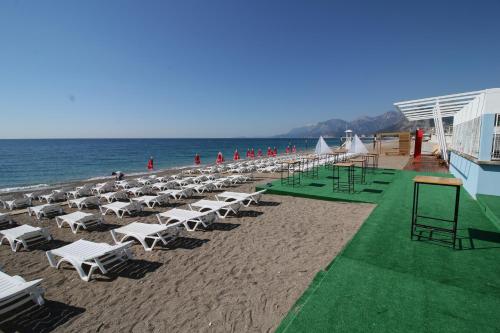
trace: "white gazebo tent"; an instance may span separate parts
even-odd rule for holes
[[[350,147],[348,151],[349,153],[358,155],[361,154],[367,154],[368,152],[366,146],[365,146],[357,135],[356,134],[352,140]]]
[[[330,148],[325,141],[321,135],[320,138],[318,140],[315,150],[315,154],[320,155],[328,154],[331,153],[331,149]]]
[[[393,103],[403,114],[408,120],[413,121],[429,119],[434,119],[435,129],[438,142],[444,160],[447,160],[447,150],[442,119],[444,117],[451,117],[468,105],[472,102],[481,102],[483,91],[475,91],[471,92],[447,95],[426,98]]]

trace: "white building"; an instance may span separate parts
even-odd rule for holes
[[[496,88],[478,91],[413,100],[395,103],[396,107],[410,120],[434,119],[437,138],[444,157],[448,156],[450,172],[458,178],[463,180],[465,189],[474,197],[478,194],[484,194],[500,196],[500,88]],[[453,116],[453,133],[451,143],[447,145],[441,118]]]

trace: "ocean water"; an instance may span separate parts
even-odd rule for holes
[[[222,152],[226,161],[231,160],[235,149],[239,150],[241,158],[245,158],[247,149],[255,148],[255,154],[260,147],[265,155],[269,146],[277,148],[279,154],[283,153],[288,145],[295,145],[298,151],[315,148],[317,139],[262,139],[257,139],[74,139],[0,140],[0,191],[40,187],[72,181],[110,176],[112,171],[120,170],[127,174],[143,172],[147,172],[147,160],[153,155],[156,170],[178,167],[192,166],[194,162],[194,157],[196,153],[200,154],[202,165],[214,164],[218,151]],[[332,147],[340,145],[340,141],[336,139],[326,139],[327,143]]]

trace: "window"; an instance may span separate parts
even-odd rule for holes
[[[481,121],[479,116],[474,119],[460,123],[455,125],[453,129],[453,136],[452,145],[453,149],[460,153],[462,153],[474,157],[478,158],[479,152],[480,130]]]

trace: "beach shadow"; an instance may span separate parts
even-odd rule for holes
[[[206,243],[209,242],[209,239],[201,239],[185,237],[179,237],[173,241],[169,243],[164,247],[161,247],[161,249],[167,249],[171,250],[178,249],[185,249],[192,250],[201,246]]]
[[[231,223],[227,223],[215,222],[216,223],[212,223],[207,229],[203,229],[206,231],[230,231],[240,226],[240,224]]]
[[[7,321],[0,323],[0,331],[5,332],[19,332],[23,333],[34,332],[51,332],[61,325],[67,322],[77,316],[85,312],[85,308],[76,307],[55,301],[45,300],[45,304],[42,306],[38,306],[31,302],[25,305],[25,309],[16,308],[16,313],[23,312],[23,313]]]
[[[360,192],[371,193],[378,194],[383,193],[383,190],[371,189],[364,189]]]
[[[108,274],[104,276],[95,274],[92,279],[109,282],[114,280],[119,277],[122,277],[137,280],[145,277],[149,273],[153,272],[163,265],[162,263],[149,261],[138,259],[132,259],[124,262],[113,268]]]
[[[70,244],[71,242],[64,241],[59,239],[52,239],[51,241],[44,243],[42,243],[32,249],[34,249],[44,251],[52,250],[66,245]]]
[[[262,212],[253,210],[240,210],[238,213],[237,217],[257,217],[265,213]]]
[[[270,206],[268,207],[274,206],[278,206],[282,204],[280,202],[266,201],[259,201],[258,206],[265,206],[263,207]]]

